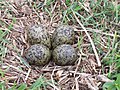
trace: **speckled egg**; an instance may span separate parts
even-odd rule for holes
[[[64,45],[60,45],[56,47],[53,51],[53,61],[58,65],[62,65],[60,66],[67,65],[73,65],[77,59],[77,54],[75,50],[72,46],[67,44],[62,44]]]
[[[26,53],[25,57],[29,63],[30,64],[37,65],[41,65],[42,66],[48,63],[51,55],[48,47],[44,46],[45,45],[36,44],[35,45],[31,45],[31,46]]]
[[[31,45],[38,44],[42,44],[50,48],[51,46],[51,41],[50,36],[46,29],[43,25],[35,25],[31,27],[28,29],[28,41]]]
[[[66,44],[72,44],[74,42],[75,34],[74,30],[71,26],[65,25],[61,25],[63,26],[60,26],[54,31],[52,39],[52,47],[54,48],[59,45]]]

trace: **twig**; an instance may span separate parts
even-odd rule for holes
[[[28,73],[27,72],[25,80],[26,82],[31,71],[31,68],[29,68]]]
[[[91,38],[86,29],[83,25],[79,20],[73,10],[71,9],[75,18],[79,24],[83,29],[88,37],[90,41],[94,52],[97,60],[98,66],[101,66],[101,64],[97,51],[96,51],[94,43]]]
[[[79,89],[78,79],[80,78],[80,74],[79,76],[75,78],[76,88],[76,90],[80,90]]]
[[[47,84],[48,84],[54,88],[54,90],[61,90],[59,89],[55,86],[56,85],[49,83],[51,82],[47,82]]]
[[[74,75],[74,78],[76,74],[80,65],[81,61],[81,53],[77,64]]]
[[[101,31],[97,29],[86,28],[87,32],[93,32],[104,35],[114,37],[114,34],[106,33]],[[85,30],[80,30],[76,29],[73,31],[78,31],[83,32]],[[120,35],[116,35],[116,37],[120,37]]]
[[[8,66],[16,70],[18,70],[16,71],[24,74],[28,74],[27,73],[21,70],[17,67],[13,66],[9,64],[7,64]]]
[[[57,1],[51,11],[51,13],[53,13],[56,7],[58,2]]]
[[[53,86],[54,90],[57,89],[55,90],[59,90],[55,85],[53,77],[54,73],[56,69],[56,67],[55,67],[52,72],[51,76],[52,84],[48,83],[52,86]]]
[[[80,6],[81,5],[87,12],[90,12],[84,5],[83,6],[81,2],[78,2]]]

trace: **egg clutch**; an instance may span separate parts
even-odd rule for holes
[[[26,51],[25,56],[26,59],[29,64],[38,65],[43,66],[47,64],[50,60],[54,60],[52,61],[55,62],[56,65],[61,65],[59,66],[68,65],[73,65],[77,59],[77,54],[76,50],[72,46],[73,43],[75,38],[75,34],[74,29],[70,26],[66,25],[62,25],[60,26],[53,32],[52,37],[51,37],[46,28],[42,25],[35,25],[31,27],[28,30],[27,37],[28,35],[28,40],[27,40],[30,45],[29,49]]]

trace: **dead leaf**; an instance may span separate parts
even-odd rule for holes
[[[62,76],[63,70],[58,70],[60,71],[57,71],[56,75],[60,78]]]
[[[108,79],[106,76],[102,75],[98,75],[97,77],[98,81],[107,82],[113,82],[113,80]]]
[[[24,14],[29,15],[33,12],[32,11],[28,5],[24,5],[23,7],[22,5],[22,10],[21,10]]]
[[[18,7],[25,3],[26,0],[10,0],[14,3],[16,3],[14,4]]]

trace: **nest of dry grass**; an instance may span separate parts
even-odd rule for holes
[[[103,41],[103,46],[99,44],[97,48],[92,41],[93,33],[89,30],[85,28],[79,20],[73,12],[73,16],[74,15],[76,20],[76,24],[72,24],[71,21],[67,21],[69,22],[67,23],[75,28],[76,36],[76,42],[80,39],[80,35],[82,35],[83,39],[83,41],[80,47],[83,49],[77,49],[79,50],[78,55],[79,56],[78,60],[74,66],[56,66],[52,61],[47,65],[43,66],[45,67],[30,66],[26,63],[22,57],[23,55],[24,57],[24,52],[29,48],[29,44],[27,42],[27,28],[35,24],[41,24],[45,25],[48,29],[50,34],[52,34],[56,28],[58,26],[61,24],[62,18],[63,16],[61,12],[57,11],[60,7],[60,5],[65,7],[61,7],[66,10],[66,7],[62,3],[61,5],[61,1],[56,1],[51,12],[53,15],[51,18],[48,14],[48,13],[42,11],[42,8],[37,10],[31,7],[33,6],[35,2],[31,0],[30,1],[29,3],[24,0],[8,0],[1,2],[0,3],[4,5],[3,6],[4,10],[0,10],[0,21],[4,23],[3,27],[1,23],[0,26],[3,31],[7,30],[9,31],[9,34],[6,35],[6,39],[9,40],[9,43],[5,44],[6,49],[7,47],[7,52],[5,56],[2,59],[2,64],[0,65],[3,72],[5,72],[4,77],[1,77],[0,81],[6,80],[6,88],[9,88],[14,85],[15,82],[18,85],[22,83],[26,83],[30,87],[40,76],[44,76],[46,79],[51,81],[51,83],[48,83],[47,90],[97,90],[101,88],[104,82],[112,81],[103,75],[103,71],[101,65],[101,61],[100,61],[103,57],[104,54],[109,51],[105,48],[106,41]],[[107,40],[105,35],[107,33],[103,33],[98,30],[93,29],[96,33],[100,34],[101,32],[101,39]],[[101,46],[104,53],[100,55],[98,55],[97,50]],[[104,73],[108,72],[108,66],[104,67]],[[8,28],[11,23],[12,27],[13,25],[12,30],[8,30]],[[40,3],[39,4],[44,2],[44,0],[39,1],[41,2],[37,1],[36,0],[36,4]],[[77,47],[78,43],[76,43],[72,46]],[[10,9],[10,13],[5,12]],[[113,37],[113,33],[110,34],[112,38]],[[91,47],[92,51],[89,51]],[[15,21],[14,23],[14,19],[15,17]]]

